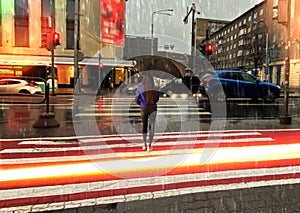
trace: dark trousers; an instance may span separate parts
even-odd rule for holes
[[[142,124],[142,130],[144,143],[148,142],[147,141],[148,125],[148,121],[149,123],[149,144],[151,144],[153,140],[154,134],[154,130],[156,117],[157,111],[157,106],[153,107],[145,108],[141,108],[141,112]]]

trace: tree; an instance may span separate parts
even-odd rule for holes
[[[245,37],[245,44],[244,48],[245,54],[245,60],[246,62],[250,62],[250,66],[253,63],[255,71],[254,73],[257,77],[258,73],[258,67],[263,65],[266,60],[266,32],[262,29],[264,28],[258,28],[256,31],[255,27],[251,32],[247,33]]]

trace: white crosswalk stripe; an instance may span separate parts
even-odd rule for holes
[[[132,117],[136,117],[140,116],[140,111],[139,106],[134,103],[132,105],[132,99],[128,99],[126,102],[126,99],[113,102],[113,106],[110,102],[109,104],[105,103],[108,100],[115,100],[111,98],[104,98],[102,104],[91,104],[90,106],[86,106],[79,112],[75,114],[75,117],[104,117],[108,116],[109,117],[113,116]],[[181,116],[197,116],[201,117],[202,116],[206,117],[210,116],[211,112],[204,111],[204,109],[198,107],[194,101],[186,100],[177,100],[177,102],[170,98],[164,98],[158,102],[158,115],[183,117]],[[174,117],[170,118],[174,119]],[[175,118],[177,120],[179,118]],[[130,100],[131,102],[127,101]]]
[[[242,130],[226,130],[220,131],[165,132],[156,134],[152,152],[141,151],[142,138],[140,134],[127,134],[97,135],[65,137],[55,137],[0,140],[0,205],[0,212],[29,212],[35,209],[44,211],[73,208],[75,204],[83,206],[171,196],[200,192],[237,189],[282,184],[300,183],[300,163],[299,159],[300,141],[299,130],[287,130],[281,135],[280,131]],[[295,141],[291,141],[285,136],[293,133]]]

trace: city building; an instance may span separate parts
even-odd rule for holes
[[[212,19],[202,18],[196,18],[196,46],[199,47],[199,45],[201,42],[203,40],[210,37],[210,35],[214,33],[224,26],[229,23],[229,21],[223,20]]]
[[[78,26],[77,41],[79,73],[83,85],[88,85],[93,84],[99,87],[99,75],[100,67],[112,71],[111,77],[115,80],[123,80],[125,71],[135,64],[131,61],[123,61],[123,54],[122,33],[116,34],[120,37],[109,38],[104,36],[105,34],[104,30],[113,30],[100,21],[101,12],[105,11],[105,7],[104,3],[109,1],[87,0],[79,0],[78,15],[75,11],[76,0],[0,0],[0,77],[9,75],[18,76],[28,76],[47,77],[51,63],[51,51],[47,50],[47,42],[49,42],[52,30],[59,34],[60,44],[55,47],[54,56],[55,68],[59,86],[73,86],[75,76],[74,65],[75,32],[76,26]],[[124,12],[126,4],[124,0],[120,0],[119,3],[120,14]],[[103,78],[108,73],[101,73]],[[121,29],[122,23],[118,23]],[[101,18],[109,23],[107,19]],[[110,13],[110,17],[115,13]],[[124,15],[122,22],[124,22]]]
[[[299,70],[300,66],[299,61],[299,42],[300,38],[299,29],[300,3],[297,1],[290,0],[291,4],[290,15],[290,29],[285,23],[281,23],[278,18],[278,14],[288,16],[287,7],[281,9],[278,4],[278,0],[265,0],[244,13],[210,35],[210,38],[206,38],[201,41],[200,45],[204,46],[211,42],[214,48],[212,55],[207,56],[210,62],[215,69],[241,69],[252,72],[263,80],[272,82],[283,86],[285,79],[285,71],[286,45],[290,42],[290,87],[299,87],[300,79]],[[287,39],[288,29],[290,34],[290,39]],[[288,0],[280,1],[285,3],[286,7]]]

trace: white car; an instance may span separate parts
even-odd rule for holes
[[[16,79],[0,79],[0,94],[16,94],[20,93],[27,94],[40,94],[42,91],[39,85],[33,81],[27,82],[26,80]]]

